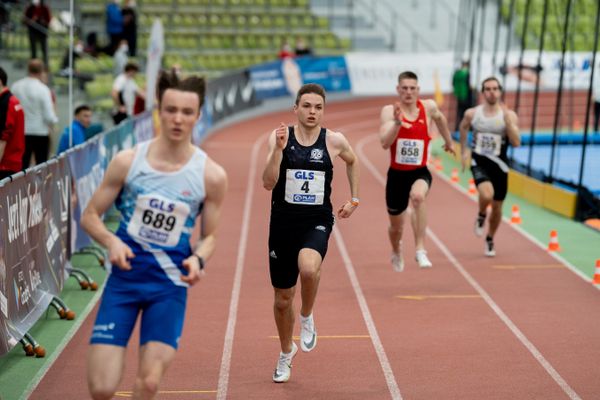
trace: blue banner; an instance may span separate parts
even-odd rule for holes
[[[103,177],[105,169],[105,160],[100,155],[101,148],[100,143],[103,139],[103,135],[99,135],[72,149],[66,153],[69,163],[73,179],[75,189],[72,194],[75,198],[72,201],[73,206],[72,211],[72,215],[74,227],[72,230],[72,240],[73,250],[78,250],[84,247],[92,244],[91,239],[80,226],[81,213],[86,207],[94,192],[99,185]]]
[[[250,77],[257,99],[264,99],[289,95],[295,95],[300,87],[306,83],[318,83],[328,92],[350,91],[350,81],[346,64],[345,57],[339,57],[315,57],[289,58],[256,66],[250,67]]]

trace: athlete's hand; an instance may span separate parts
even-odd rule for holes
[[[181,280],[186,283],[187,283],[191,286],[200,281],[200,280],[205,274],[204,270],[201,270],[198,258],[194,256],[191,256],[182,261],[182,266],[188,271],[188,275],[181,275]]]
[[[276,136],[276,146],[281,150],[282,150],[286,147],[288,140],[289,133],[288,132],[288,127],[282,122],[275,132]]]
[[[452,141],[448,142],[445,142],[443,147],[445,151],[455,156],[456,156],[456,151],[455,153],[454,147]]]
[[[394,120],[397,125],[401,124],[403,118],[403,114],[401,108],[401,106],[399,102],[395,102],[393,106],[394,108],[393,112]]]
[[[400,102],[395,102],[393,106],[394,108],[393,114],[394,118],[394,121],[396,125],[402,125],[403,127],[408,129],[412,127],[412,124],[409,123],[403,120],[404,116],[402,111]]]
[[[358,207],[351,204],[351,201],[347,201],[338,209],[337,214],[338,218],[347,218],[351,216],[354,211],[354,210]]]
[[[463,150],[461,156],[462,173],[463,172],[464,172],[466,168],[466,166],[468,162],[469,156],[469,152],[465,150]]]
[[[131,265],[129,261],[130,259],[134,258],[135,255],[129,246],[125,244],[122,240],[115,236],[108,246],[109,260],[112,265],[115,265],[122,270],[131,270]]]

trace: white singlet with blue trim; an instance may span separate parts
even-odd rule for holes
[[[198,147],[188,162],[179,171],[169,172],[157,171],[148,164],[147,157],[148,150],[151,140],[137,145],[135,156],[127,176],[124,186],[115,203],[122,216],[116,235],[131,248],[135,255],[131,262],[132,270],[126,272],[114,266],[111,271],[114,277],[145,282],[163,283],[167,281],[179,286],[188,286],[179,277],[185,271],[181,262],[191,254],[190,238],[196,218],[200,214],[206,194],[204,180],[205,165],[207,156]]]

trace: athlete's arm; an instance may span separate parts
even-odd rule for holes
[[[467,144],[468,132],[471,126],[475,110],[474,108],[470,108],[465,111],[463,118],[460,123],[459,128],[460,136],[461,154],[461,158],[462,170],[464,171],[466,167],[467,162],[470,152],[470,150]]]
[[[434,100],[425,100],[423,102],[431,118],[435,123],[437,127],[438,131],[441,135],[445,142],[444,146],[444,150],[452,154],[455,154],[453,143],[448,126],[447,121],[443,113],[439,109],[437,105]]]
[[[198,243],[195,247],[192,255],[183,261],[182,266],[188,270],[188,274],[181,276],[182,281],[192,285],[199,281],[204,274],[202,270],[197,256],[206,261],[212,256],[216,247],[216,232],[222,210],[222,206],[227,188],[227,176],[225,170],[215,162],[209,158],[207,158],[205,170],[205,181],[206,195],[203,206],[201,219],[200,232],[200,238]]]
[[[337,154],[346,164],[346,171],[349,183],[351,196],[342,206],[340,206],[337,212],[338,217],[342,218],[346,218],[350,217],[358,205],[352,199],[359,199],[359,163],[357,157],[345,136],[338,132],[328,131],[328,147],[334,149],[333,155],[337,152]]]
[[[90,200],[82,215],[81,224],[84,230],[97,242],[108,249],[110,262],[122,269],[127,270],[132,269],[128,260],[134,257],[133,251],[114,234],[107,229],[101,217],[115,201],[124,184],[135,153],[133,149],[129,149],[118,153],[109,164],[101,183]]]
[[[521,142],[518,125],[518,118],[515,112],[509,109],[503,104],[504,115],[504,119],[506,127],[506,131],[507,137],[510,143],[514,148],[520,146]]]
[[[270,134],[268,141],[268,151],[267,162],[262,176],[264,189],[272,190],[275,186],[279,178],[279,171],[282,159],[282,154],[283,150],[287,144],[289,133],[288,128],[285,124],[281,123],[279,127]]]
[[[393,143],[396,138],[402,120],[402,116],[399,104],[397,103],[393,105],[387,105],[382,108],[380,115],[380,142],[383,149],[388,149]]]

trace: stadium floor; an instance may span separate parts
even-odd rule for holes
[[[53,362],[63,353],[68,353],[73,350],[79,352],[69,356],[83,358],[81,340],[73,348],[68,341],[82,323],[85,316],[92,308],[99,292],[81,291],[74,279],[69,279],[63,293],[63,298],[78,316],[74,321],[63,321],[51,310],[38,323],[31,332],[34,336],[47,350],[46,358],[37,359],[25,357],[19,346],[0,360],[0,397],[5,400],[10,399],[27,398],[31,392],[45,375]],[[553,255],[557,265],[565,265],[573,270],[577,276],[589,281],[593,273],[595,259],[600,258],[597,248],[600,233],[560,216],[542,209],[514,196],[509,196],[504,207],[505,218],[510,218],[511,205],[519,204],[523,221],[522,225],[510,228],[508,224],[503,224],[499,236],[507,235],[510,230],[515,229],[520,237],[524,234],[541,248],[545,248],[548,242],[550,229],[558,230],[560,243],[563,250],[559,255]],[[357,151],[372,145],[372,135],[376,128],[371,126],[364,132],[350,132],[350,138]],[[95,280],[102,282],[105,274],[88,255],[79,257],[73,260],[74,266],[82,266],[93,275]],[[47,381],[34,392],[33,398],[43,398],[44,390],[54,387],[77,385],[79,390],[85,392],[85,381],[69,381],[51,383]],[[213,150],[220,151],[220,145],[234,149],[237,143],[219,143],[220,135],[215,135],[206,143],[209,153]],[[461,186],[453,185],[455,193],[451,196],[466,200],[467,196],[465,189],[469,174],[461,174]],[[453,229],[471,229],[475,212],[475,203],[469,206],[473,215],[465,215],[463,222]],[[454,160],[442,153],[444,168],[443,175],[447,177],[452,168],[458,166]],[[469,242],[460,249],[478,255],[483,252],[483,242],[474,245]],[[336,121],[335,125],[350,126],[350,116],[346,116],[346,123],[334,118],[341,107],[332,106],[331,117]],[[386,259],[388,251],[387,238],[382,230],[381,236],[382,250]],[[263,117],[271,121],[266,125],[277,126],[282,115]],[[231,388],[233,399],[243,387],[236,386]],[[356,104],[356,108],[372,107],[375,116],[377,107],[365,104]],[[546,275],[544,270],[539,270],[539,281],[545,280]],[[336,180],[345,184],[343,174],[338,173]],[[438,180],[434,185],[447,189],[446,184]],[[269,367],[275,352],[267,354]],[[363,171],[363,179],[370,179],[369,171]],[[333,251],[331,257],[326,263],[335,264]],[[261,385],[272,388],[271,382],[260,382]],[[440,273],[447,269],[440,261]],[[86,376],[80,371],[72,371],[79,376]],[[506,245],[498,251],[509,252]],[[318,299],[317,307],[324,307],[324,300],[321,304]],[[294,397],[290,392],[289,398],[299,398],[300,392]],[[434,243],[429,239],[429,247],[434,248]],[[270,310],[268,302],[262,305]],[[330,346],[325,340],[321,346]],[[213,394],[200,398],[213,398]],[[174,398],[166,395],[158,398]],[[345,105],[350,108],[354,105],[349,103]],[[336,240],[332,237],[330,245]],[[415,283],[424,283],[417,279]],[[270,371],[264,371],[267,377]],[[273,324],[269,319],[266,324]],[[269,286],[266,280],[264,286]],[[122,397],[128,397],[125,392]]]

